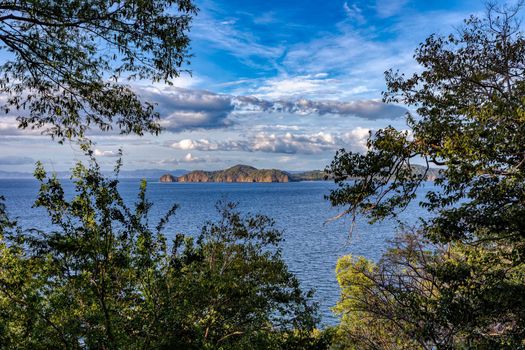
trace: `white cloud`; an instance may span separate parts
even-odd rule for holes
[[[180,162],[191,163],[199,162],[203,162],[204,161],[200,158],[192,156],[192,154],[191,153],[187,153],[181,161],[180,159]]]
[[[204,42],[209,46],[225,51],[236,57],[243,63],[253,68],[264,69],[273,68],[274,61],[282,55],[284,48],[278,45],[265,45],[260,43],[260,40],[248,31],[242,30],[236,28],[237,20],[216,20],[207,11],[202,11],[196,18],[192,27],[192,40]],[[265,63],[261,63],[261,59],[267,60]],[[263,19],[268,23],[269,18]]]
[[[310,135],[296,135],[291,133],[287,133],[283,135],[269,134],[262,133],[257,135],[250,146],[250,151],[258,151],[271,153],[300,154],[314,154],[329,150],[333,150],[337,148],[334,137],[331,134],[321,133]]]
[[[211,151],[227,150],[230,151],[236,150],[239,151],[248,150],[246,142],[242,141],[222,141],[218,142],[205,139],[194,140],[190,139],[183,139],[183,140],[171,142],[168,142],[168,146],[173,149],[186,150]]]
[[[203,148],[203,146],[210,146],[211,144],[214,148],[216,144],[212,144],[207,140],[198,140],[184,139],[177,142],[172,143],[170,147],[177,149],[186,150],[192,150],[198,148]],[[208,150],[213,149],[212,147],[206,147],[207,149]]]
[[[213,151],[239,151],[290,154],[318,154],[327,151],[331,152],[344,147],[356,151],[363,151],[366,147],[366,141],[368,137],[369,129],[359,127],[343,134],[337,134],[325,132],[321,132],[308,134],[301,134],[288,132],[283,134],[260,132],[240,140],[216,141],[204,139],[195,140],[187,139],[169,142],[167,146],[178,150]]]
[[[238,117],[245,112],[284,112],[299,115],[318,115],[331,114],[346,117],[358,117],[368,119],[394,119],[403,115],[406,110],[398,106],[384,104],[378,101],[366,100],[347,101],[299,99],[293,96],[297,93],[310,91],[314,92],[331,80],[325,72],[313,75],[297,77],[286,82],[276,80],[273,86],[274,92],[266,95],[283,97],[276,100],[260,97],[266,94],[257,94],[253,96],[238,96],[223,94],[218,94],[208,91],[173,87],[155,88],[138,88],[137,92],[145,100],[156,104],[156,110],[161,114],[160,125],[167,130],[173,132],[180,132],[185,130],[226,128],[231,126],[235,123],[234,113]],[[258,92],[270,92],[272,88],[263,86]],[[282,96],[287,91],[287,96]]]
[[[362,10],[355,4],[350,5],[346,2],[344,2],[343,7],[344,10],[348,18],[355,21],[360,24],[364,23],[365,19],[363,15]]]
[[[395,119],[400,117],[405,114],[407,110],[403,107],[395,105],[387,104],[373,100],[364,100],[344,102],[332,100],[316,101],[305,99],[284,99],[273,101],[266,100],[251,96],[236,97],[235,102],[239,108],[250,108],[268,112],[284,112],[302,115],[321,115],[330,114],[348,117],[351,116],[372,120],[377,119]]]
[[[281,119],[291,115],[301,116],[305,115],[314,116],[322,116],[326,114],[342,117],[356,117],[370,120],[385,119],[395,119],[403,115],[406,110],[401,107],[393,105],[387,105],[377,101],[369,100],[348,101],[299,99],[291,97],[276,100],[266,99],[255,96],[238,96],[223,94],[217,94],[209,91],[189,89],[174,87],[137,87],[136,92],[146,101],[156,104],[156,108],[161,117],[159,123],[165,130],[176,133],[185,131],[223,129],[239,124],[239,130],[246,130],[248,120],[251,125],[248,130],[253,131],[257,130],[270,132],[283,131],[297,132],[300,127],[296,125],[276,124],[268,124],[262,128],[260,124],[252,125],[261,119],[263,112],[267,116],[271,113],[279,113],[276,117]],[[40,135],[41,130],[24,130],[18,129],[18,122],[14,116],[0,117],[0,135],[17,136],[29,136]],[[113,131],[106,133],[96,129],[88,132],[89,137],[107,141],[120,139],[127,144],[133,143],[134,136],[123,136],[117,134],[117,127]],[[306,85],[314,86],[316,80],[330,80],[324,72],[297,80],[307,79]],[[172,148],[191,150],[194,146],[190,143],[182,143]],[[244,150],[244,144],[231,143],[220,146]],[[204,145],[198,144],[199,149],[218,147],[212,144]],[[110,157],[111,153],[99,151],[101,156]],[[152,141],[146,139],[139,142],[143,144]]]
[[[193,73],[191,74],[183,72],[181,75],[171,80],[171,87],[182,88],[186,89],[195,88],[204,83],[205,78]],[[161,90],[166,88],[166,84],[163,82],[153,82],[145,80],[136,81],[132,84],[136,87],[142,89],[154,89]]]
[[[292,161],[296,159],[295,158],[291,156],[280,156],[282,157],[278,157],[277,161],[280,163],[287,163]]]
[[[119,153],[114,151],[109,150],[105,150],[95,149],[93,153],[95,157],[118,157],[119,155]]]
[[[380,18],[385,18],[393,16],[398,14],[408,2],[408,0],[376,0],[376,6],[375,6],[377,14]]]
[[[159,161],[155,161],[154,163],[161,166],[166,165],[184,165],[204,163],[210,163],[217,162],[220,160],[216,158],[206,157],[196,157],[191,154],[193,153],[187,153],[184,157],[180,158],[172,158],[164,159]]]
[[[310,96],[315,97],[330,95],[335,95],[339,93],[337,87],[340,82],[336,79],[328,78],[326,73],[321,72],[316,74],[312,74],[292,76],[286,76],[271,78],[264,81],[262,85],[251,91],[252,95],[259,98],[270,99],[278,99],[304,97]]]
[[[357,128],[345,133],[341,137],[344,142],[351,150],[360,152],[364,152],[367,148],[366,144],[371,131],[370,129],[361,127],[357,127]]]
[[[202,90],[186,89],[174,87],[165,87],[161,89],[157,88],[146,88],[138,89],[138,92],[144,100],[157,104],[156,109],[160,114],[161,118],[160,122],[161,126],[170,131],[178,131],[196,129],[210,129],[226,127],[232,124],[228,119],[229,114],[233,111],[232,96],[226,95],[218,94]]]
[[[302,128],[298,125],[275,124],[274,125],[262,124],[261,124],[257,124],[259,125],[254,125],[251,129],[251,130],[258,131],[273,132],[278,131],[298,131]]]

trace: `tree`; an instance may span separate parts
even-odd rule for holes
[[[116,124],[122,133],[133,133],[141,135],[145,132],[159,133],[158,115],[150,103],[142,102],[130,87],[120,83],[119,80],[148,79],[165,82],[179,75],[184,64],[188,62],[189,31],[191,20],[198,10],[191,0],[113,1],[92,0],[84,1],[21,0],[17,1],[5,1],[0,4],[0,47],[11,54],[10,59],[1,65],[0,92],[8,97],[3,109],[8,113],[18,113],[19,128],[45,128],[43,132],[59,139],[82,137],[90,127],[95,126],[103,130],[112,129]]]
[[[521,348],[525,346],[525,260],[525,120],[524,116],[525,68],[525,40],[517,18],[521,7],[503,9],[490,4],[485,18],[470,17],[460,31],[447,37],[431,36],[416,50],[415,59],[422,67],[422,72],[409,77],[391,70],[386,73],[388,91],[384,95],[385,101],[407,104],[415,109],[415,115],[406,115],[410,132],[398,131],[391,127],[380,130],[369,137],[367,154],[339,151],[329,169],[339,186],[329,197],[332,204],[346,207],[345,214],[364,215],[372,221],[395,216],[415,198],[415,192],[425,177],[410,172],[411,163],[418,160],[441,167],[441,177],[435,181],[436,190],[429,191],[421,205],[432,213],[430,220],[422,220],[421,230],[430,244],[444,245],[451,256],[439,258],[440,263],[416,266],[438,282],[438,294],[431,296],[420,294],[419,305],[397,305],[407,312],[428,302],[435,302],[443,323],[454,329],[453,336],[448,343],[442,335],[440,347],[498,347]],[[404,286],[387,280],[385,286],[399,294],[416,296]],[[380,264],[402,267],[398,262],[391,260]],[[408,254],[408,249],[394,250],[392,254]],[[419,332],[429,327],[430,323],[421,322]],[[399,326],[398,330],[412,334],[409,327]],[[413,284],[423,277],[416,275],[409,278]],[[359,178],[353,182],[345,182],[349,178]]]
[[[278,246],[282,236],[271,219],[260,215],[240,215],[232,204],[220,206],[220,221],[207,223],[197,239],[180,234],[169,244],[163,232],[166,224],[178,207],[173,207],[156,226],[148,221],[151,204],[146,199],[146,182],[142,183],[137,201],[132,209],[127,206],[118,191],[118,180],[103,177],[93,157],[88,168],[80,163],[73,170],[75,193],[73,197],[65,193],[60,182],[53,176],[48,177],[41,165],[37,167],[35,175],[40,182],[40,190],[35,205],[46,210],[52,223],[51,228],[27,230],[19,227],[5,216],[4,206],[0,204],[0,219],[2,223],[0,234],[0,349],[168,349],[177,348],[194,349],[313,348],[325,340],[311,333],[316,323],[316,307],[300,289],[298,280],[287,269]]]
[[[470,334],[465,334],[465,329],[448,320],[464,318],[467,307],[463,309],[462,300],[453,298],[455,294],[465,296],[461,285],[450,285],[434,272],[437,266],[461,260],[461,254],[445,250],[445,246],[435,246],[429,251],[429,243],[420,232],[412,232],[397,237],[392,246],[376,264],[361,257],[356,259],[351,256],[346,256],[339,259],[336,270],[339,283],[341,287],[341,298],[334,310],[342,316],[336,343],[354,349],[418,349],[425,350],[458,348]]]

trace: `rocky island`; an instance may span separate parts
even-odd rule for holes
[[[165,174],[161,176],[159,181],[162,182],[177,182],[177,178],[170,174]]]
[[[251,166],[243,165],[237,165],[235,166],[224,170],[214,171],[204,171],[200,170],[191,172],[178,178],[178,182],[267,182],[291,182],[289,173],[280,170],[272,169],[258,169]]]
[[[258,169],[251,166],[239,164],[225,170],[209,171],[200,170],[192,171],[184,175],[177,177],[167,174],[160,177],[160,182],[182,182],[186,183],[203,182],[226,182],[233,183],[238,182],[247,183],[260,182],[264,183],[279,182],[319,181],[331,179],[323,170],[317,170],[301,172],[288,172],[276,169]],[[425,180],[430,181],[434,181],[439,175],[439,169],[433,168],[428,169],[419,165],[412,165],[412,170],[414,174],[425,176]]]

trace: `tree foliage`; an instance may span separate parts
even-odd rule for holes
[[[384,95],[385,101],[407,104],[415,109],[415,114],[407,116],[409,132],[399,131],[391,127],[380,130],[369,137],[367,154],[339,151],[329,170],[340,186],[330,194],[331,204],[346,207],[345,213],[367,216],[371,221],[395,216],[411,202],[424,177],[407,171],[414,160],[423,160],[429,165],[441,166],[441,176],[420,204],[431,212],[431,218],[423,221],[420,230],[429,250],[439,256],[428,261],[426,257],[430,253],[411,244],[392,250],[370,273],[361,268],[374,288],[359,288],[359,293],[372,293],[372,301],[386,292],[394,298],[371,304],[360,304],[360,309],[373,317],[382,307],[391,307],[397,311],[389,315],[388,321],[397,331],[418,341],[423,348],[523,348],[525,336],[525,187],[525,41],[518,18],[521,7],[503,9],[489,4],[487,15],[482,18],[471,16],[459,31],[446,37],[432,35],[416,49],[415,58],[423,70],[408,77],[392,70],[386,73],[388,91]],[[412,287],[429,282],[436,285],[436,293],[430,293]],[[405,322],[404,315],[418,321],[415,325]],[[407,267],[406,255],[415,258]],[[420,314],[421,310],[431,310],[432,314]],[[405,275],[412,268],[418,273]],[[358,177],[353,183],[345,181]],[[354,263],[352,269],[357,269],[359,264]]]
[[[94,158],[88,167],[79,163],[73,170],[74,196],[65,192],[60,182],[53,176],[48,176],[40,164],[34,174],[40,182],[40,190],[34,206],[47,210],[53,228],[25,230],[6,218],[3,203],[0,209],[2,228],[0,239],[0,349],[164,349],[180,348],[191,349],[314,348],[326,340],[311,333],[316,323],[316,309],[307,295],[300,290],[299,282],[287,269],[278,246],[282,236],[271,219],[260,215],[241,215],[232,204],[219,205],[220,221],[206,223],[197,239],[178,234],[170,244],[164,233],[167,222],[178,207],[173,207],[157,225],[152,225],[148,219],[151,206],[146,197],[146,182],[142,183],[136,203],[130,208],[118,192],[118,180],[103,177]]]
[[[188,50],[189,42],[188,33],[192,17],[198,11],[191,0],[155,0],[151,1],[133,0],[113,1],[91,0],[87,1],[17,0],[0,3],[0,48],[10,53],[9,60],[1,65],[0,92],[8,97],[4,105],[5,112],[17,114],[20,128],[45,128],[44,132],[59,139],[81,137],[92,125],[104,131],[116,126],[124,133],[135,133],[140,135],[146,132],[158,133],[160,128],[157,122],[158,116],[151,104],[142,102],[130,87],[119,83],[119,79],[145,79],[168,82],[179,75],[189,57]]]

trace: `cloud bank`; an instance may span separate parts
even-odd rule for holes
[[[275,100],[253,96],[239,96],[214,93],[209,91],[176,87],[158,88],[137,87],[136,91],[143,100],[155,104],[161,118],[160,123],[165,130],[176,133],[185,131],[200,130],[223,129],[233,126],[238,118],[249,118],[255,113],[283,113],[302,116],[316,116],[333,115],[345,118],[358,118],[370,120],[387,119],[395,119],[400,117],[407,111],[403,107],[385,104],[375,100],[362,100],[349,102],[332,100],[317,101],[308,99],[297,99],[293,97],[288,97]],[[18,129],[18,122],[14,116],[0,116],[0,135],[39,135],[42,130]],[[94,129],[90,134],[97,135],[102,134]]]
[[[263,132],[255,134],[253,137],[238,140],[216,141],[205,139],[185,139],[168,142],[167,146],[174,149],[188,151],[239,151],[290,154],[317,154],[326,151],[333,151],[342,148],[348,148],[357,151],[364,151],[366,148],[366,143],[369,133],[369,129],[359,127],[349,132],[340,134],[335,134],[322,132],[311,134],[295,134],[288,132],[283,134],[267,133]]]
[[[317,101],[306,99],[285,98],[276,100],[265,99],[254,96],[238,96],[223,94],[218,94],[208,91],[172,87],[165,89],[143,89],[138,92],[144,100],[155,103],[161,116],[161,126],[170,132],[178,132],[199,129],[211,129],[226,128],[234,124],[232,116],[236,113],[254,112],[277,113],[287,113],[297,115],[323,116],[329,114],[344,117],[353,117],[371,120],[384,119],[395,119],[401,117],[407,110],[403,107],[385,104],[375,100],[365,100],[345,102],[333,100]]]
[[[227,119],[229,115],[234,109],[231,96],[213,93],[208,91],[172,87],[161,89],[141,89],[136,92],[146,101],[151,102],[156,104],[156,110],[161,114],[161,126],[169,131],[176,132],[194,129],[209,129],[222,128],[231,125],[231,121]]]
[[[366,100],[346,102],[336,101],[315,101],[306,99],[270,101],[251,96],[241,96],[234,99],[241,108],[255,108],[261,111],[270,112],[284,112],[303,115],[311,115],[316,114],[322,116],[328,114],[332,114],[347,117],[355,117],[372,120],[381,119],[395,119],[400,117],[407,112],[406,108],[400,106],[387,104],[373,100]]]
[[[105,150],[95,149],[93,153],[95,155],[93,156],[102,157],[118,157],[119,155],[119,153],[111,150]]]

